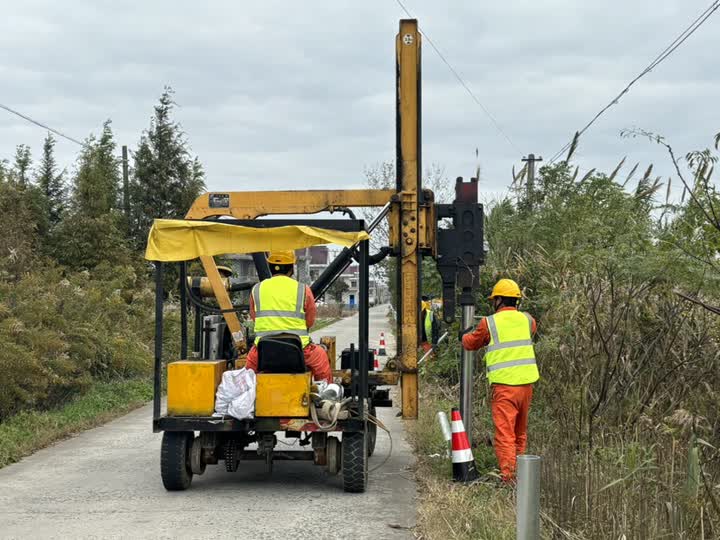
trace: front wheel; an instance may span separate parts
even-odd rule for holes
[[[190,486],[193,475],[190,462],[190,450],[193,442],[194,436],[193,432],[172,432],[164,431],[161,447],[161,475],[163,484],[166,490],[173,491],[185,490]]]
[[[344,432],[342,440],[342,467],[344,491],[352,493],[360,493],[365,492],[367,486],[368,476],[368,438],[366,432]]]

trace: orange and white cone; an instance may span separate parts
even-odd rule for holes
[[[380,371],[381,369],[378,358],[378,350],[376,349],[374,349],[374,371]]]
[[[468,483],[477,480],[479,476],[469,442],[460,413],[458,408],[453,408],[451,416],[452,446],[453,481],[462,482]]]
[[[386,349],[386,345],[385,341],[384,332],[380,332],[380,340],[379,347],[377,351],[378,356],[387,356]]]

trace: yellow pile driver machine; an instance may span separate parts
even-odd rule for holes
[[[376,426],[371,420],[375,407],[392,405],[385,386],[401,383],[402,417],[414,420],[418,411],[418,378],[417,365],[420,328],[419,314],[422,256],[435,258],[443,283],[443,318],[448,323],[454,319],[458,289],[462,306],[473,305],[471,290],[477,283],[478,268],[483,261],[483,207],[478,203],[477,179],[456,181],[456,200],[451,204],[435,204],[433,193],[421,187],[421,39],[416,20],[402,20],[396,39],[397,137],[397,181],[395,189],[369,190],[214,192],[203,194],[194,203],[183,220],[157,220],[150,233],[146,257],[156,263],[156,326],[153,430],[162,433],[161,470],[164,486],[171,490],[187,489],[194,474],[202,474],[207,465],[224,461],[227,471],[234,471],[243,459],[264,459],[271,467],[273,459],[306,459],[342,475],[346,492],[364,492],[368,478],[368,457],[375,447]],[[334,338],[323,338],[335,377],[344,385],[348,412],[329,430],[320,429],[311,416],[311,374],[289,370],[263,370],[262,350],[260,354],[255,417],[251,420],[213,417],[215,392],[225,369],[242,366],[250,344],[239,316],[243,308],[232,304],[230,292],[251,287],[222,276],[213,257],[231,253],[252,254],[260,281],[270,276],[264,254],[271,249],[294,249],[319,244],[343,244],[344,249],[310,287],[318,299],[354,260],[359,264],[358,334],[344,369],[336,369]],[[397,356],[389,360],[382,371],[374,373],[368,361],[368,283],[370,266],[386,256],[396,257]],[[163,336],[164,266],[179,263],[181,310],[181,358],[163,369],[162,354]],[[273,215],[301,215],[344,210],[354,207],[375,207],[381,209],[371,224],[357,219],[261,219]],[[389,219],[389,244],[377,254],[369,254],[369,235],[383,219]],[[278,431],[300,440],[309,450],[275,452]],[[195,306],[193,352],[189,356],[187,302]],[[187,261],[200,260],[206,276],[201,279],[187,277]],[[167,372],[167,411],[163,413],[161,403],[163,373]],[[452,219],[452,226],[437,228],[439,219]],[[218,306],[203,302],[202,296],[213,296]],[[297,351],[287,350],[287,356],[298,355]]]

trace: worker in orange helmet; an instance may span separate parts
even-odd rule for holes
[[[476,327],[470,327],[460,332],[463,348],[467,350],[477,350],[485,346],[485,360],[487,376],[492,388],[491,409],[495,429],[494,448],[503,480],[512,483],[515,477],[516,456],[525,452],[527,443],[527,424],[534,383],[538,381],[539,377],[532,338],[536,334],[537,325],[533,317],[527,313],[518,311],[518,305],[522,295],[518,284],[510,279],[501,279],[495,285],[489,298],[492,302],[496,313],[482,319]]]
[[[316,311],[315,299],[310,287],[301,284],[291,277],[296,259],[293,250],[271,252],[268,261],[272,277],[255,285],[252,290],[250,302],[250,316],[255,322],[254,329],[257,341],[270,336],[281,334],[293,334],[298,336],[302,342],[306,367],[311,370],[314,380],[332,382],[332,374],[327,353],[324,348],[312,343],[309,332],[315,321]],[[257,348],[255,344],[247,354],[246,368],[257,371],[258,361]]]

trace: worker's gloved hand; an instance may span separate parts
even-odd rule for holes
[[[461,341],[462,341],[462,339],[465,334],[470,332],[474,330],[475,327],[474,326],[470,326],[458,332],[458,340]]]

